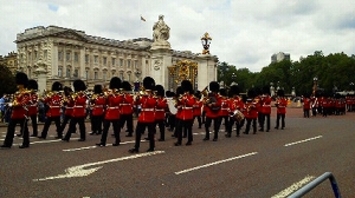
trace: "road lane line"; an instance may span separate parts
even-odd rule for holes
[[[294,145],[307,142],[313,140],[318,139],[324,137],[321,135],[314,137],[298,141],[290,143],[284,145],[285,147]]]
[[[235,157],[230,158],[218,161],[217,161],[210,163],[204,165],[198,166],[191,168],[176,172],[174,173],[177,175],[183,174],[186,173],[197,170],[204,168],[205,168],[216,165],[227,162],[234,160],[243,158],[251,156],[258,154],[258,152],[253,152],[246,154],[237,156]]]
[[[51,143],[60,142],[63,140],[59,139],[56,139],[52,140],[43,140],[30,142],[30,145],[37,144],[42,144]],[[13,144],[13,146],[22,145],[22,143],[16,143],[18,144]],[[80,138],[71,138],[71,140],[77,140]]]
[[[139,158],[152,156],[165,153],[165,151],[155,151],[151,152],[141,153],[124,157],[117,158],[101,161],[90,163],[74,166],[65,169],[64,174],[60,174],[56,176],[51,176],[38,179],[33,179],[34,182],[50,180],[59,179],[69,178],[78,177],[83,177],[88,176],[93,173],[104,167],[100,165],[102,165],[110,163]]]
[[[306,176],[305,178],[293,184],[289,187],[285,189],[277,194],[272,196],[271,198],[282,198],[286,197],[292,193],[296,191],[315,178],[314,176]]]
[[[80,147],[76,148],[64,149],[61,151],[68,152],[76,151],[87,150],[94,149],[100,147],[98,146],[88,146],[86,147]],[[131,140],[133,141],[129,141],[121,142],[120,145],[130,144],[135,143],[135,140]],[[141,142],[146,142],[145,140],[141,140]]]

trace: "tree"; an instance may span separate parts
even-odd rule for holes
[[[12,73],[7,66],[3,65],[0,65],[0,96],[7,93],[14,93],[16,90],[16,84],[14,75]]]

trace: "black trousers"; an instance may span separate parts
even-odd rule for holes
[[[136,136],[135,143],[135,149],[139,151],[141,138],[142,132],[143,134],[146,128],[148,129],[149,148],[150,150],[154,150],[155,146],[155,138],[154,140],[155,132],[155,123],[143,123],[138,121],[137,123],[135,135]]]
[[[23,141],[22,145],[27,146],[29,146],[29,133],[27,125],[27,121],[24,117],[23,119],[11,119],[9,120],[9,124],[7,128],[7,133],[4,141],[4,145],[8,146],[12,146],[15,130],[16,125],[19,124],[21,127],[21,132],[23,135]]]
[[[188,142],[192,142],[193,141],[193,137],[192,128],[193,120],[180,120],[180,122],[178,126],[176,126],[177,130],[177,136],[178,140],[177,143],[181,144],[182,142],[182,130],[186,131],[187,139],[188,137]],[[185,137],[185,134],[184,135]]]
[[[133,113],[131,114],[121,114],[120,119],[120,123],[121,121],[120,125],[122,129],[123,128],[125,123],[127,122],[127,126],[128,134],[131,135],[133,134]]]
[[[32,135],[34,136],[38,136],[38,127],[37,118],[37,114],[33,115],[30,116],[33,132],[32,130]]]
[[[209,131],[210,126],[212,125],[212,121],[213,121],[214,129],[214,139],[217,139],[218,138],[218,134],[220,127],[221,121],[220,117],[214,118],[206,117],[205,125],[205,129],[206,133],[205,138],[208,139],[210,138]]]
[[[174,131],[174,129],[176,125],[176,116],[172,114],[168,116],[168,119],[169,131]]]
[[[202,123],[201,116],[194,116],[193,124],[195,121],[195,119],[197,119],[199,127],[200,129],[202,125]]]
[[[156,120],[155,122],[155,126],[158,126],[159,128],[160,136],[160,140],[165,140],[165,120]]]
[[[307,109],[302,110],[304,111],[304,116],[305,118],[309,118],[310,116],[310,111],[311,110]]]
[[[259,112],[259,116],[258,118],[261,132],[262,131],[264,131],[265,120],[266,122],[266,131],[269,131],[270,129],[270,114],[266,114],[262,113]]]
[[[53,120],[55,122],[57,134],[58,137],[62,137],[62,133],[60,131],[60,116],[55,116],[57,117],[47,117],[46,121],[45,122],[44,127],[42,131],[41,137],[46,138],[47,136],[48,130]]]
[[[220,117],[221,121],[220,121],[222,125],[222,121],[224,120],[225,130],[225,132],[227,132],[229,127],[229,116],[224,116]]]
[[[100,134],[102,133],[103,123],[104,118],[103,115],[99,116],[96,116],[92,115],[91,117],[91,121],[92,133]]]
[[[62,123],[60,127],[59,131],[60,135],[61,133],[62,135],[65,128],[68,123],[72,118],[73,117],[69,115],[65,115]]]
[[[237,122],[234,118],[231,118],[229,124],[228,133],[226,133],[230,136],[233,130],[233,126],[235,123],[236,127],[236,133],[238,137],[240,134],[240,130],[243,125],[245,121],[245,119],[240,122],[241,123]]]
[[[80,139],[85,140],[86,138],[86,132],[85,121],[85,117],[72,117],[69,124],[69,129],[64,138],[66,140],[70,140],[71,134],[76,130],[76,126],[78,123],[79,127],[80,135]]]
[[[256,124],[257,120],[256,118],[252,119],[250,118],[246,118],[246,125],[245,134],[248,134],[250,130],[250,129],[251,124],[253,128],[253,132],[255,135],[257,127]]]
[[[276,127],[274,128],[279,128],[279,123],[281,118],[281,127],[284,128],[285,126],[285,114],[277,114]]]
[[[119,144],[120,142],[120,133],[121,129],[120,124],[120,120],[118,119],[110,120],[104,119],[103,124],[103,132],[101,138],[101,144],[106,145],[107,137],[109,128],[111,123],[112,123],[113,128],[114,132],[115,139],[116,142],[114,143]]]

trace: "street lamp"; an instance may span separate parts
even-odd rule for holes
[[[354,83],[352,82],[350,82],[349,86],[350,84],[350,91],[353,91]]]
[[[237,85],[239,84],[234,81],[236,81],[237,75],[234,73],[232,73],[231,80],[232,78],[232,82],[230,86]]]
[[[318,79],[319,78],[315,77],[313,79],[314,84],[313,87],[313,95],[315,95],[315,92],[316,94],[318,83],[317,85]]]
[[[204,49],[202,52],[202,54],[210,54],[209,49],[211,42],[212,39],[207,32],[206,32],[202,38],[201,39],[201,43]]]

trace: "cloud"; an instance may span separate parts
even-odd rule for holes
[[[352,0],[340,0],[336,1],[330,0],[315,1],[301,0],[250,0],[246,1],[228,0],[217,1],[213,0],[181,0],[177,1],[155,0],[146,1],[136,0],[125,1],[107,0],[83,0],[79,1],[65,0],[20,0],[14,1],[0,0],[2,17],[0,25],[5,31],[0,31],[0,55],[16,50],[16,46],[13,42],[16,38],[16,34],[23,32],[28,28],[36,26],[45,26],[54,25],[82,30],[91,35],[120,40],[142,37],[152,38],[152,27],[160,14],[165,15],[165,20],[171,29],[169,42],[175,50],[189,50],[195,53],[199,53],[203,50],[199,39],[206,31],[212,36],[211,53],[218,56],[220,61],[224,61],[239,68],[247,68],[254,72],[259,71],[270,63],[270,58],[273,53],[283,52],[291,54],[291,59],[297,61],[300,56],[307,56],[317,50],[322,50],[325,54],[343,52],[349,55],[355,54],[354,32],[355,26],[355,9]],[[145,18],[146,22],[140,20],[141,15]]]

